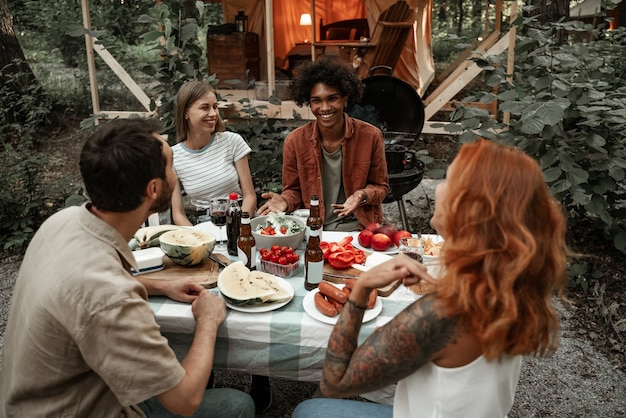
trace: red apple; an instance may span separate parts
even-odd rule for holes
[[[382,226],[380,223],[374,222],[372,223],[370,223],[366,228],[366,230],[371,231],[375,235]]]
[[[372,238],[374,234],[372,231],[366,230],[364,230],[359,233],[358,238],[358,243],[362,246],[366,248],[370,248],[371,244]]]
[[[409,231],[403,230],[399,230],[395,235],[393,240],[395,244],[395,245],[399,247],[399,242],[401,238],[410,238],[413,236],[412,235]]]
[[[376,233],[378,234],[374,234],[371,240],[371,248],[376,251],[385,251],[391,246],[392,242],[390,238],[386,235],[382,233]]]
[[[395,235],[398,231],[394,226],[385,224],[376,232],[378,233],[382,233],[388,236],[393,243]]]

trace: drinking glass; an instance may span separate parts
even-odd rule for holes
[[[399,241],[399,247],[398,245],[399,252],[405,254],[421,263],[423,262],[424,246],[424,242],[421,237],[415,238],[416,237],[407,238],[401,238]],[[402,296],[403,299],[409,300],[413,300],[417,297],[415,293],[408,287],[403,286],[405,290]]]
[[[420,238],[401,238],[399,241],[399,252],[405,254],[414,259],[420,262],[423,262],[424,246],[424,241]]]
[[[219,251],[226,251],[226,241],[221,239],[223,236],[223,228],[226,224],[226,219],[229,201],[226,199],[213,199],[210,203],[210,217],[213,224],[219,228],[219,235],[217,238],[217,244],[215,249]]]
[[[207,222],[211,220],[209,212],[211,201],[207,200],[195,198],[190,198],[189,202],[193,206],[195,210],[196,220],[196,224]]]

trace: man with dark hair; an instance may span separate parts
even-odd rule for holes
[[[83,147],[80,160],[80,169],[90,201],[82,206],[64,209],[47,219],[35,235],[24,257],[15,287],[4,340],[3,368],[0,377],[0,416],[139,417],[143,416],[168,417],[186,415],[220,417],[254,417],[254,405],[248,394],[232,389],[206,389],[212,367],[217,331],[226,314],[224,301],[190,280],[164,281],[137,280],[129,271],[138,267],[127,243],[150,213],[167,209],[177,179],[172,169],[172,152],[158,132],[158,122],[140,119],[111,120],[96,131]],[[195,338],[185,359],[180,363],[162,335],[147,300],[148,294],[161,294],[178,301],[191,303],[196,323]]]
[[[307,104],[316,119],[290,133],[285,140],[283,148],[282,194],[267,192],[261,195],[267,200],[257,212],[262,215],[272,212],[288,212],[303,207],[308,207],[312,195],[320,197],[320,210],[324,223],[324,229],[346,231],[361,229],[373,222],[383,223],[382,201],[389,192],[387,168],[381,130],[368,123],[350,117],[344,110],[353,103],[359,103],[365,86],[346,65],[325,58],[299,67],[299,75],[293,86],[295,102],[300,106]]]

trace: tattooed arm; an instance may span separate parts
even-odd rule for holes
[[[360,328],[364,311],[350,303],[346,304],[329,340],[320,388],[326,396],[337,397],[355,396],[394,383],[410,374],[432,360],[449,344],[454,342],[455,333],[457,329],[457,319],[442,315],[436,304],[434,295],[428,295],[410,305],[384,326],[376,330],[361,346],[357,346]],[[401,259],[402,268],[397,262],[390,271],[389,266],[381,271],[372,270],[359,279],[350,298],[360,305],[364,304],[363,295],[367,295],[372,283],[379,284],[381,280],[388,281],[389,275],[402,277],[411,276],[422,276],[422,272],[414,268]],[[379,278],[384,270],[386,278]],[[414,280],[404,279],[408,281],[419,281],[419,277]]]

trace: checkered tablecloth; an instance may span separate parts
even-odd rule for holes
[[[276,310],[262,313],[246,313],[229,309],[225,320],[219,329],[214,364],[215,369],[237,371],[301,381],[318,382],[321,376],[327,343],[333,326],[315,319],[307,314],[303,307],[303,300],[307,293],[304,287],[304,268],[301,264],[295,276],[287,279],[294,288],[295,294],[290,303]],[[163,333],[181,360],[186,353],[192,341],[195,324],[190,305],[173,301],[164,297],[151,297],[149,302]],[[361,344],[378,326],[382,326],[418,297],[401,285],[397,290],[388,297],[382,298],[382,312],[375,319],[363,324],[359,338]],[[384,401],[389,394],[379,394],[369,397],[373,400]]]

